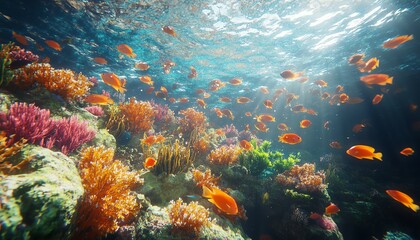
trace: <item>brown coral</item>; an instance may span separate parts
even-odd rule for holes
[[[80,73],[78,74],[70,70],[62,69],[56,69],[52,68],[49,64],[41,64],[35,63],[27,66],[20,71],[17,71],[14,81],[16,85],[31,85],[35,81],[42,85],[49,91],[62,97],[67,100],[75,100],[79,99],[88,93],[89,90],[93,83],[89,81],[87,77]]]
[[[80,172],[82,183],[85,189],[85,193],[79,205],[76,223],[76,230],[73,238],[77,239],[82,236],[86,239],[95,239],[106,235],[106,234],[115,232],[120,226],[126,224],[135,217],[140,207],[136,200],[136,196],[129,191],[139,182],[135,172],[130,172],[127,166],[124,166],[119,160],[113,160],[114,153],[114,149],[106,149],[102,146],[95,148],[90,146],[81,152],[82,157],[79,164]]]
[[[218,186],[218,182],[220,178],[220,176],[218,177],[216,177],[212,174],[210,169],[206,169],[206,171],[205,172],[201,172],[201,171],[197,169],[193,169],[192,171],[194,180],[195,181],[197,186],[201,188],[203,187],[201,186],[205,186],[209,188],[212,187],[216,187]]]
[[[121,112],[125,118],[125,125],[128,130],[134,133],[138,133],[142,131],[144,132],[150,130],[152,127],[154,119],[154,110],[152,106],[149,102],[137,101],[133,98],[129,98],[129,103],[119,104],[119,108]]]
[[[8,139],[4,131],[0,132],[0,174],[4,174],[7,175],[11,173],[16,169],[18,169],[23,165],[27,163],[32,158],[29,158],[16,165],[14,165],[8,161],[6,161],[7,159],[8,158],[18,153],[26,144],[27,140],[25,139],[21,139],[18,141],[12,144],[9,143],[11,142],[9,139],[13,139],[13,135]]]
[[[206,124],[206,118],[203,112],[197,111],[192,108],[188,108],[180,111],[179,114],[184,115],[184,116],[185,117],[180,119],[180,123],[182,131],[185,134],[190,134],[195,128],[199,132],[203,132],[201,131],[205,130]]]
[[[168,212],[170,220],[174,230],[182,233],[189,234],[198,234],[203,226],[210,224],[209,211],[205,208],[194,201],[189,203],[188,205],[180,199],[176,201],[171,201],[171,202],[168,208]]]
[[[239,154],[241,153],[241,149],[238,145],[234,145],[226,146],[228,145],[224,145],[219,148],[212,150],[208,156],[209,161],[212,163],[219,165],[231,165],[237,162]]]
[[[324,185],[325,175],[323,171],[319,171],[315,172],[315,165],[313,164],[306,163],[301,166],[295,165],[289,170],[277,176],[276,179],[280,184],[288,186],[295,186],[295,188],[303,191],[310,192],[323,191],[327,186],[325,183]]]

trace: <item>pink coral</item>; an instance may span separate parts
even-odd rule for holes
[[[26,51],[23,49],[20,49],[16,50],[9,52],[8,56],[12,61],[9,68],[14,69],[20,68],[30,63],[31,63],[35,62],[39,60],[39,56],[34,54],[30,51]]]
[[[99,106],[89,106],[84,108],[86,110],[92,114],[99,117],[104,115],[104,110]]]

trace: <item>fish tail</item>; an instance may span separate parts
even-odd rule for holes
[[[213,193],[208,187],[204,186],[203,187],[203,192],[202,196],[206,198],[211,198]]]
[[[407,39],[407,40],[411,40],[414,39],[413,35],[409,35]]]
[[[374,158],[378,159],[378,160],[382,161],[382,153],[380,152],[376,152],[378,153],[374,153]]]
[[[393,77],[389,77],[386,81],[386,83],[391,84],[393,83]]]
[[[413,211],[417,212],[420,208],[419,206],[413,203],[412,202],[409,206],[409,209],[410,207]]]

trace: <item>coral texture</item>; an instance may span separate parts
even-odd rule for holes
[[[211,151],[208,157],[209,161],[214,164],[223,165],[231,165],[237,162],[239,154],[241,153],[241,150],[239,146],[235,145],[231,145],[227,146],[228,145],[223,145],[219,148],[215,149]]]
[[[92,114],[99,117],[104,115],[104,109],[103,111],[102,107],[98,106],[89,106],[84,108],[86,110]]]
[[[9,144],[8,137],[7,137],[5,132],[0,132],[0,175],[4,174],[6,175],[12,172],[14,169],[19,168],[19,164],[15,166],[8,161],[6,159],[14,155],[20,151],[26,144],[26,139],[20,139],[19,141],[12,144]]]
[[[280,184],[288,186],[293,186],[297,189],[308,192],[313,192],[325,190],[327,186],[324,182],[325,176],[324,172],[320,171],[315,172],[315,165],[313,164],[306,163],[301,166],[295,165],[289,170],[277,176],[276,179]]]
[[[124,115],[126,124],[125,124],[128,130],[134,133],[144,132],[150,130],[152,127],[154,119],[154,112],[153,108],[149,102],[137,101],[133,98],[129,98],[129,103],[121,104],[119,106],[120,112]]]
[[[180,123],[182,130],[183,133],[187,135],[191,133],[194,129],[196,129],[200,132],[204,130],[206,126],[206,118],[203,112],[197,111],[192,108],[187,108],[189,109],[182,110],[178,113],[185,116],[184,117],[180,119]]]
[[[193,178],[196,183],[197,186],[201,188],[203,187],[201,186],[212,187],[216,187],[218,186],[218,182],[220,178],[220,176],[218,177],[216,177],[212,174],[210,169],[206,169],[205,173],[197,169],[193,169],[192,171],[193,175]]]

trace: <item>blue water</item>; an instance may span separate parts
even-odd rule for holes
[[[133,96],[141,100],[152,100],[167,104],[175,111],[189,107],[197,108],[205,112],[211,125],[217,128],[232,123],[241,131],[247,124],[254,125],[254,120],[243,114],[248,111],[257,114],[267,113],[276,117],[276,123],[269,123],[270,132],[266,133],[257,132],[257,137],[273,141],[273,146],[287,153],[306,152],[313,158],[305,161],[317,162],[321,156],[330,153],[341,155],[345,170],[372,177],[372,181],[384,182],[384,186],[407,190],[414,199],[420,202],[418,153],[408,159],[401,156],[398,151],[409,146],[420,153],[420,111],[409,111],[409,104],[420,104],[419,90],[420,59],[420,1],[394,1],[390,0],[374,1],[294,1],[290,0],[252,1],[229,0],[221,1],[70,1],[59,0],[55,1],[2,1],[0,11],[0,43],[12,41],[12,31],[25,35],[31,43],[27,48],[38,54],[42,58],[49,57],[54,68],[68,68],[99,79],[101,73],[112,72],[127,80],[126,99]],[[365,74],[348,64],[348,58],[357,53],[364,53],[366,60],[375,57],[380,60],[380,66],[371,73],[384,73],[394,77],[394,84],[385,87],[388,91],[379,105],[371,105],[372,98],[382,90],[378,87],[368,88],[358,79]],[[373,146],[384,154],[383,162],[378,165],[358,161],[346,155],[344,150],[356,144],[363,144]],[[189,103],[172,103],[145,93],[149,86],[137,80],[141,75],[150,75],[155,82],[155,87],[165,86],[169,91],[169,97],[180,98],[189,97]],[[328,101],[321,101],[318,91],[333,94],[337,85],[342,85],[349,96],[362,98],[365,102],[358,104],[329,105]],[[276,138],[282,133],[276,128],[279,122],[287,123],[291,132],[297,133],[305,140],[300,144],[291,146],[278,143]],[[263,101],[272,97],[275,89],[284,88],[300,97],[286,107],[284,96],[274,103],[273,109],[265,109]],[[408,212],[399,216],[402,228],[418,237],[419,216]],[[382,49],[383,42],[396,36],[412,34],[415,39],[405,43],[396,49]],[[235,77],[242,78],[243,84],[239,86],[228,85],[215,92],[208,91],[209,82],[215,78],[226,82]],[[302,71],[310,79],[305,83],[284,80],[279,74],[288,68],[296,72]],[[136,54],[136,58],[121,57],[115,46],[123,43],[131,46]],[[195,100],[201,97],[194,92],[201,88],[207,90],[212,96],[204,101],[208,104],[206,109],[200,109]],[[216,118],[214,107],[231,109],[235,116],[234,120]],[[292,112],[289,107],[300,104],[318,111],[318,116]],[[48,47],[43,42],[49,39],[60,42],[63,49],[60,53]],[[176,63],[169,74],[164,73],[162,65],[167,59]],[[134,68],[134,63],[141,61],[147,62],[151,67],[144,72]],[[367,127],[357,134],[351,131],[354,124],[365,122]],[[313,121],[309,129],[299,129],[299,122],[305,118]],[[174,27],[177,37],[166,34],[161,28],[166,25]],[[253,102],[241,105],[234,100],[241,96],[249,97]],[[93,62],[93,57],[103,57],[108,60],[108,65],[100,65]],[[340,150],[332,149],[328,144],[332,141],[339,141],[344,147]],[[357,236],[353,231],[342,227],[345,239]],[[101,83],[94,91],[114,91],[111,87]],[[313,81],[324,79],[328,84],[327,88],[319,88]],[[193,79],[187,78],[193,65],[199,76]],[[263,95],[259,89],[262,85],[268,87],[270,95]],[[219,102],[219,97],[231,97],[232,103]],[[324,121],[330,121],[330,131],[323,128]],[[45,47],[44,51],[38,51],[35,42]],[[172,89],[173,84],[177,84],[178,88]]]

